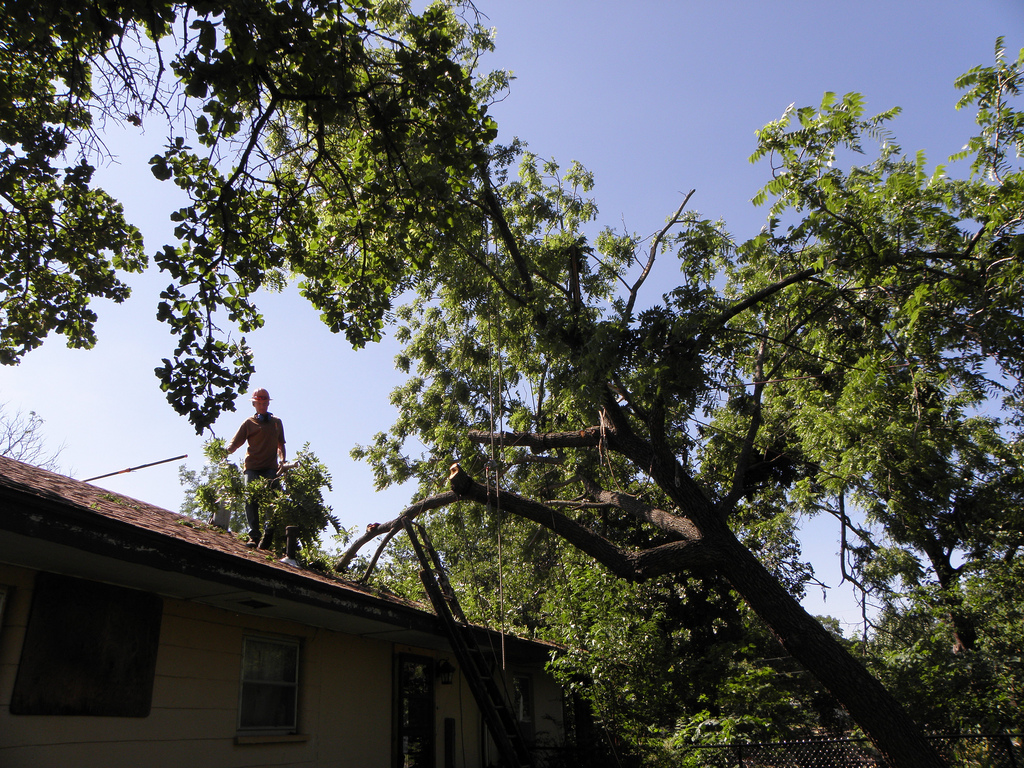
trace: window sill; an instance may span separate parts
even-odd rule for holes
[[[309,740],[309,734],[253,734],[251,735],[236,735],[235,740],[235,745],[246,745],[270,744],[287,743],[303,743]]]

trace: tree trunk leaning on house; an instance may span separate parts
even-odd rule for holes
[[[1011,158],[1024,141],[1024,124],[1006,101],[1024,81],[1024,57],[1007,64],[997,48],[997,66],[974,70],[958,84],[970,91],[961,103],[998,103],[999,110],[979,109],[980,134],[968,143],[975,175],[967,182],[926,175],[923,157],[904,159],[884,128],[897,109],[865,119],[862,96],[826,94],[820,108],[791,109],[760,132],[754,159],[772,158],[773,179],[754,201],[774,200],[764,232],[744,243],[733,242],[721,223],[682,213],[689,197],[650,240],[605,231],[592,251],[579,229],[597,210],[583,195],[593,180],[576,164],[566,171],[527,154],[517,180],[496,188],[486,167],[472,203],[489,219],[498,248],[460,251],[434,262],[435,276],[418,283],[416,301],[399,312],[406,347],[398,365],[417,374],[392,399],[401,405],[399,420],[373,446],[356,452],[372,461],[381,486],[419,476],[425,505],[450,504],[447,494],[432,495],[438,466],[454,457],[480,471],[505,450],[552,452],[562,468],[513,474],[501,508],[546,526],[622,578],[637,579],[668,572],[716,573],[733,586],[796,659],[810,669],[896,768],[944,764],[898,702],[808,614],[737,533],[745,524],[840,506],[847,496],[871,514],[907,553],[921,549],[928,530],[915,531],[911,523],[951,528],[943,499],[978,497],[1021,469],[1016,440],[971,412],[987,403],[1003,409],[1008,420],[1020,417],[1023,319],[1019,306],[1024,183]],[[551,496],[569,485],[668,534],[668,543],[637,551],[626,550],[559,511],[574,500]],[[672,249],[680,269],[679,284],[643,310],[637,299],[658,255]],[[877,160],[843,174],[834,166],[839,149],[861,152],[861,137],[883,137]],[[457,475],[454,493],[486,504],[486,487]],[[996,365],[1010,395],[1001,404],[985,400],[994,389],[984,364]],[[979,525],[978,536],[995,554],[1012,554],[1014,545]],[[515,431],[481,430],[488,413],[510,419]],[[418,461],[402,453],[403,443],[414,435],[428,451]],[[638,492],[667,508],[640,505]],[[779,220],[784,212],[797,219],[787,228]],[[1001,466],[1000,472],[974,472],[979,466]]]
[[[214,327],[221,308],[243,334],[264,324],[253,298],[263,285],[283,285],[294,275],[327,324],[357,347],[378,338],[397,298],[413,291],[418,306],[401,314],[422,379],[403,389],[399,422],[374,450],[375,470],[385,483],[418,475],[424,484],[454,457],[480,459],[468,432],[485,426],[487,410],[512,417],[515,434],[582,427],[600,459],[586,467],[587,492],[644,515],[623,493],[648,488],[671,512],[650,511],[647,521],[677,538],[645,552],[627,553],[544,504],[523,501],[520,514],[541,515],[564,536],[628,579],[673,566],[721,572],[849,710],[894,766],[939,765],[936,758],[896,706],[855,667],[736,536],[738,510],[753,517],[823,508],[852,492],[910,552],[925,538],[907,524],[921,518],[938,528],[963,511],[918,503],[927,483],[902,494],[899,479],[920,476],[936,457],[957,466],[964,445],[941,441],[943,429],[964,435],[972,450],[1019,470],[1018,450],[996,427],[987,435],[968,424],[995,387],[983,368],[994,364],[1008,394],[1002,409],[1021,424],[1024,321],[1021,316],[1024,121],[1011,102],[1024,86],[1024,56],[1007,63],[1000,40],[995,67],[977,67],[957,81],[981,128],[960,156],[972,158],[969,180],[926,174],[924,157],[903,158],[884,127],[897,110],[865,119],[862,96],[826,94],[820,108],[790,109],[759,133],[754,159],[770,158],[772,178],[754,202],[772,202],[764,233],[743,243],[732,241],[721,222],[681,215],[689,197],[653,239],[604,231],[591,248],[582,226],[597,215],[585,169],[540,162],[517,144],[501,147],[487,108],[509,81],[507,73],[479,76],[473,68],[492,40],[487,30],[436,3],[417,16],[385,3],[341,9],[326,0],[307,4],[182,5],[154,1],[113,14],[96,3],[13,3],[0,62],[30,109],[6,109],[0,117],[20,145],[41,147],[32,174],[14,174],[15,230],[31,231],[40,193],[79,213],[44,238],[75,245],[40,251],[33,237],[14,237],[2,258],[19,275],[0,343],[0,363],[15,363],[55,329],[82,348],[96,341],[90,297],[127,298],[121,274],[146,267],[141,235],[103,191],[92,187],[88,161],[63,171],[59,159],[72,140],[89,143],[92,109],[137,123],[163,104],[164,58],[156,50],[149,80],[115,54],[127,39],[168,41],[180,13],[195,31],[174,49],[172,68],[185,96],[198,100],[194,123],[150,163],[155,177],[176,182],[192,199],[173,214],[176,243],[158,251],[153,261],[173,277],[157,309],[179,343],[157,372],[169,401],[202,432],[245,388],[254,363],[245,342]],[[637,300],[658,255],[668,251],[678,260],[678,282],[646,307]],[[60,255],[77,300],[54,315],[53,269],[38,256]],[[96,93],[87,74],[107,53],[128,92]],[[861,152],[862,137],[880,140],[877,160],[844,174],[836,168],[837,151]],[[515,380],[488,405],[487,364],[497,356]],[[400,453],[405,439],[419,438],[430,457],[418,463]],[[630,475],[621,482],[602,466],[609,453],[620,456]],[[996,556],[1012,550],[998,524],[989,526]],[[968,470],[951,493],[979,490]],[[533,386],[534,404],[508,401]],[[519,179],[508,181],[508,166],[522,157]],[[587,429],[601,410],[609,423]]]
[[[510,492],[499,492],[470,478],[458,465],[453,465],[449,480],[451,491],[409,506],[400,517],[376,527],[353,542],[336,565],[343,571],[363,545],[380,535],[401,529],[403,517],[412,517],[460,500],[471,500],[483,505],[500,503],[501,508],[546,527],[588,554],[622,579],[641,580],[669,572],[688,572],[697,575],[719,574],[726,579],[768,625],[785,649],[817,678],[849,712],[893,766],[946,766],[929,741],[884,687],[825,630],[731,532],[699,489],[687,482],[671,484],[687,489],[674,494],[687,499],[692,514],[684,517],[648,507],[637,500],[617,495],[618,507],[671,534],[678,542],[639,552],[625,550],[580,525],[553,508]],[[610,450],[620,450],[616,430],[595,428],[582,433],[554,434],[505,434],[498,436],[509,446],[579,447],[582,436],[588,434],[594,448],[603,439]],[[490,441],[493,435],[482,432],[472,435],[478,441]],[[704,529],[694,519],[708,523]]]

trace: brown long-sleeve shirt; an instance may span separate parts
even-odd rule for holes
[[[276,470],[278,466],[278,453],[284,454],[285,438],[282,420],[269,414],[267,420],[261,422],[254,416],[246,420],[240,427],[226,448],[230,454],[246,441],[248,445],[243,467],[246,470]]]

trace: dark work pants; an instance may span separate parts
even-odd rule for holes
[[[245,506],[245,511],[249,532],[250,539],[258,545],[262,537],[262,529],[260,523],[258,505],[252,502],[247,502]],[[272,480],[276,476],[277,470],[271,469],[251,470],[247,469],[244,473],[246,485],[258,477],[264,478]]]

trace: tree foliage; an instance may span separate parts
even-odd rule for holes
[[[950,590],[927,584],[907,591],[901,601],[888,603],[865,649],[868,657],[887,687],[900,693],[917,720],[937,731],[997,733],[1003,730],[1019,733],[1024,725],[1021,716],[1021,702],[1024,695],[1024,668],[1019,639],[1023,628],[1021,561],[1018,557],[968,571],[957,583],[954,592],[960,623],[969,623],[973,631],[970,647],[964,647],[949,616]]]
[[[402,2],[120,4],[96,0],[75,5],[18,3],[3,26],[3,83],[15,96],[2,105],[4,219],[15,236],[0,255],[11,266],[0,293],[2,348],[13,363],[55,329],[79,346],[92,343],[91,297],[127,295],[118,272],[143,267],[138,237],[110,199],[90,187],[88,162],[57,170],[67,153],[86,156],[94,114],[140,120],[161,113],[188,118],[150,167],[185,191],[191,203],[174,213],[176,239],[153,259],[171,278],[157,312],[179,341],[157,372],[172,404],[201,431],[245,388],[253,365],[247,347],[220,325],[246,332],[263,324],[253,296],[294,276],[330,327],[358,346],[377,337],[397,295],[411,291],[413,303],[397,311],[410,381],[394,395],[400,413],[393,429],[362,450],[382,485],[415,477],[420,498],[407,515],[465,500],[530,522],[627,580],[694,579],[728,583],[788,653],[836,697],[894,765],[938,765],[940,761],[894,699],[796,599],[808,575],[793,536],[799,514],[833,514],[844,524],[857,579],[882,594],[900,582],[921,587],[965,652],[979,643],[966,584],[996,564],[1016,563],[1019,528],[1000,511],[1019,506],[1021,394],[1022,123],[1013,105],[1024,76],[1024,56],[1009,62],[999,43],[995,63],[964,75],[961,107],[976,109],[979,128],[959,159],[972,162],[966,179],[928,171],[924,154],[906,157],[887,132],[891,111],[867,118],[862,96],[827,94],[819,107],[793,108],[761,131],[753,160],[768,161],[772,176],[756,200],[770,206],[768,226],[753,239],[735,239],[721,223],[686,212],[689,196],[652,237],[607,230],[594,237],[589,173],[496,145],[486,103],[507,78],[474,74],[475,58],[491,39],[473,20],[440,3],[415,14]],[[653,300],[646,289],[655,264],[667,258],[679,266],[678,282]],[[453,459],[462,463],[450,491],[437,488]],[[393,521],[355,540],[354,549],[399,526]],[[875,143],[873,159],[840,171]],[[49,201],[35,230],[33,199]]]
[[[331,489],[331,477],[327,468],[305,444],[292,461],[284,466],[277,481],[258,478],[247,484],[239,467],[226,459],[228,455],[223,439],[213,438],[203,446],[207,464],[199,473],[182,467],[179,473],[185,492],[181,512],[196,517],[203,517],[212,522],[217,515],[227,512],[228,528],[238,534],[248,529],[244,511],[246,503],[255,502],[259,509],[261,522],[275,534],[271,538],[274,551],[279,555],[285,552],[285,529],[291,525],[297,528],[297,539],[304,552],[304,561],[320,568],[329,568],[321,542],[321,536],[329,524],[340,534],[340,524],[322,495]]]
[[[794,601],[808,575],[793,539],[798,514],[832,514],[844,525],[851,577],[881,596],[919,587],[948,633],[949,653],[977,642],[960,585],[972,575],[1017,558],[1020,526],[1005,511],[1020,507],[1020,232],[1024,209],[1018,153],[1022,131],[1012,104],[1024,75],[1024,56],[1008,63],[999,44],[994,67],[979,67],[958,83],[969,90],[959,104],[978,107],[979,135],[967,141],[972,170],[962,179],[928,168],[923,152],[908,158],[886,129],[896,110],[867,118],[862,96],[827,94],[818,108],[791,109],[761,131],[753,161],[767,161],[772,177],[755,201],[769,205],[769,221],[760,236],[738,241],[720,223],[678,210],[652,238],[606,230],[591,245],[584,228],[597,210],[587,198],[589,175],[525,156],[517,178],[496,187],[502,205],[479,236],[473,271],[437,260],[432,278],[417,283],[418,300],[399,312],[406,346],[398,361],[412,376],[393,398],[401,413],[391,431],[355,453],[373,463],[380,485],[417,477],[423,501],[439,505],[438,482],[453,459],[462,464],[454,496],[497,506],[554,532],[626,579],[643,581],[672,574],[725,579],[749,604],[786,650],[816,675],[895,765],[929,752],[924,742],[885,731],[903,715],[872,680],[869,705],[849,686],[860,665]],[[681,272],[678,284],[655,301],[640,293],[657,258],[675,258]],[[839,162],[866,154],[870,141],[877,146],[873,158],[842,172]],[[501,180],[503,156],[495,156],[491,170]]]
[[[0,260],[0,364],[15,364],[53,331],[65,336],[69,346],[90,348],[95,342],[94,323],[97,317],[88,305],[95,296],[121,302],[129,295],[122,274],[140,271],[146,263],[139,231],[124,219],[122,205],[91,184],[93,169],[87,151],[94,118],[90,105],[94,94],[93,61],[104,54],[116,38],[112,30],[124,17],[112,7],[109,20],[100,7],[78,14],[62,11],[63,5],[16,2],[7,6],[0,27],[0,156]]]
[[[156,313],[177,339],[177,348],[156,371],[170,403],[202,432],[246,388],[253,363],[242,334],[263,325],[254,294],[299,275],[301,290],[332,328],[357,346],[378,338],[394,297],[446,242],[440,237],[461,214],[460,192],[474,176],[496,128],[486,113],[486,96],[504,77],[474,82],[468,74],[476,54],[491,43],[486,32],[459,19],[454,8],[436,3],[417,15],[403,2],[316,0],[303,3],[112,2],[30,3],[17,1],[0,26],[5,98],[0,113],[0,194],[4,194],[0,336],[3,363],[13,364],[55,330],[76,347],[94,344],[92,298],[123,300],[129,294],[121,276],[146,266],[139,232],[124,220],[120,205],[91,184],[90,158],[98,147],[95,120],[168,121],[167,150],[151,159],[152,173],[181,187],[191,202],[172,214],[177,241],[159,248],[153,261],[170,279]],[[62,170],[55,166],[70,156],[77,164]]]

